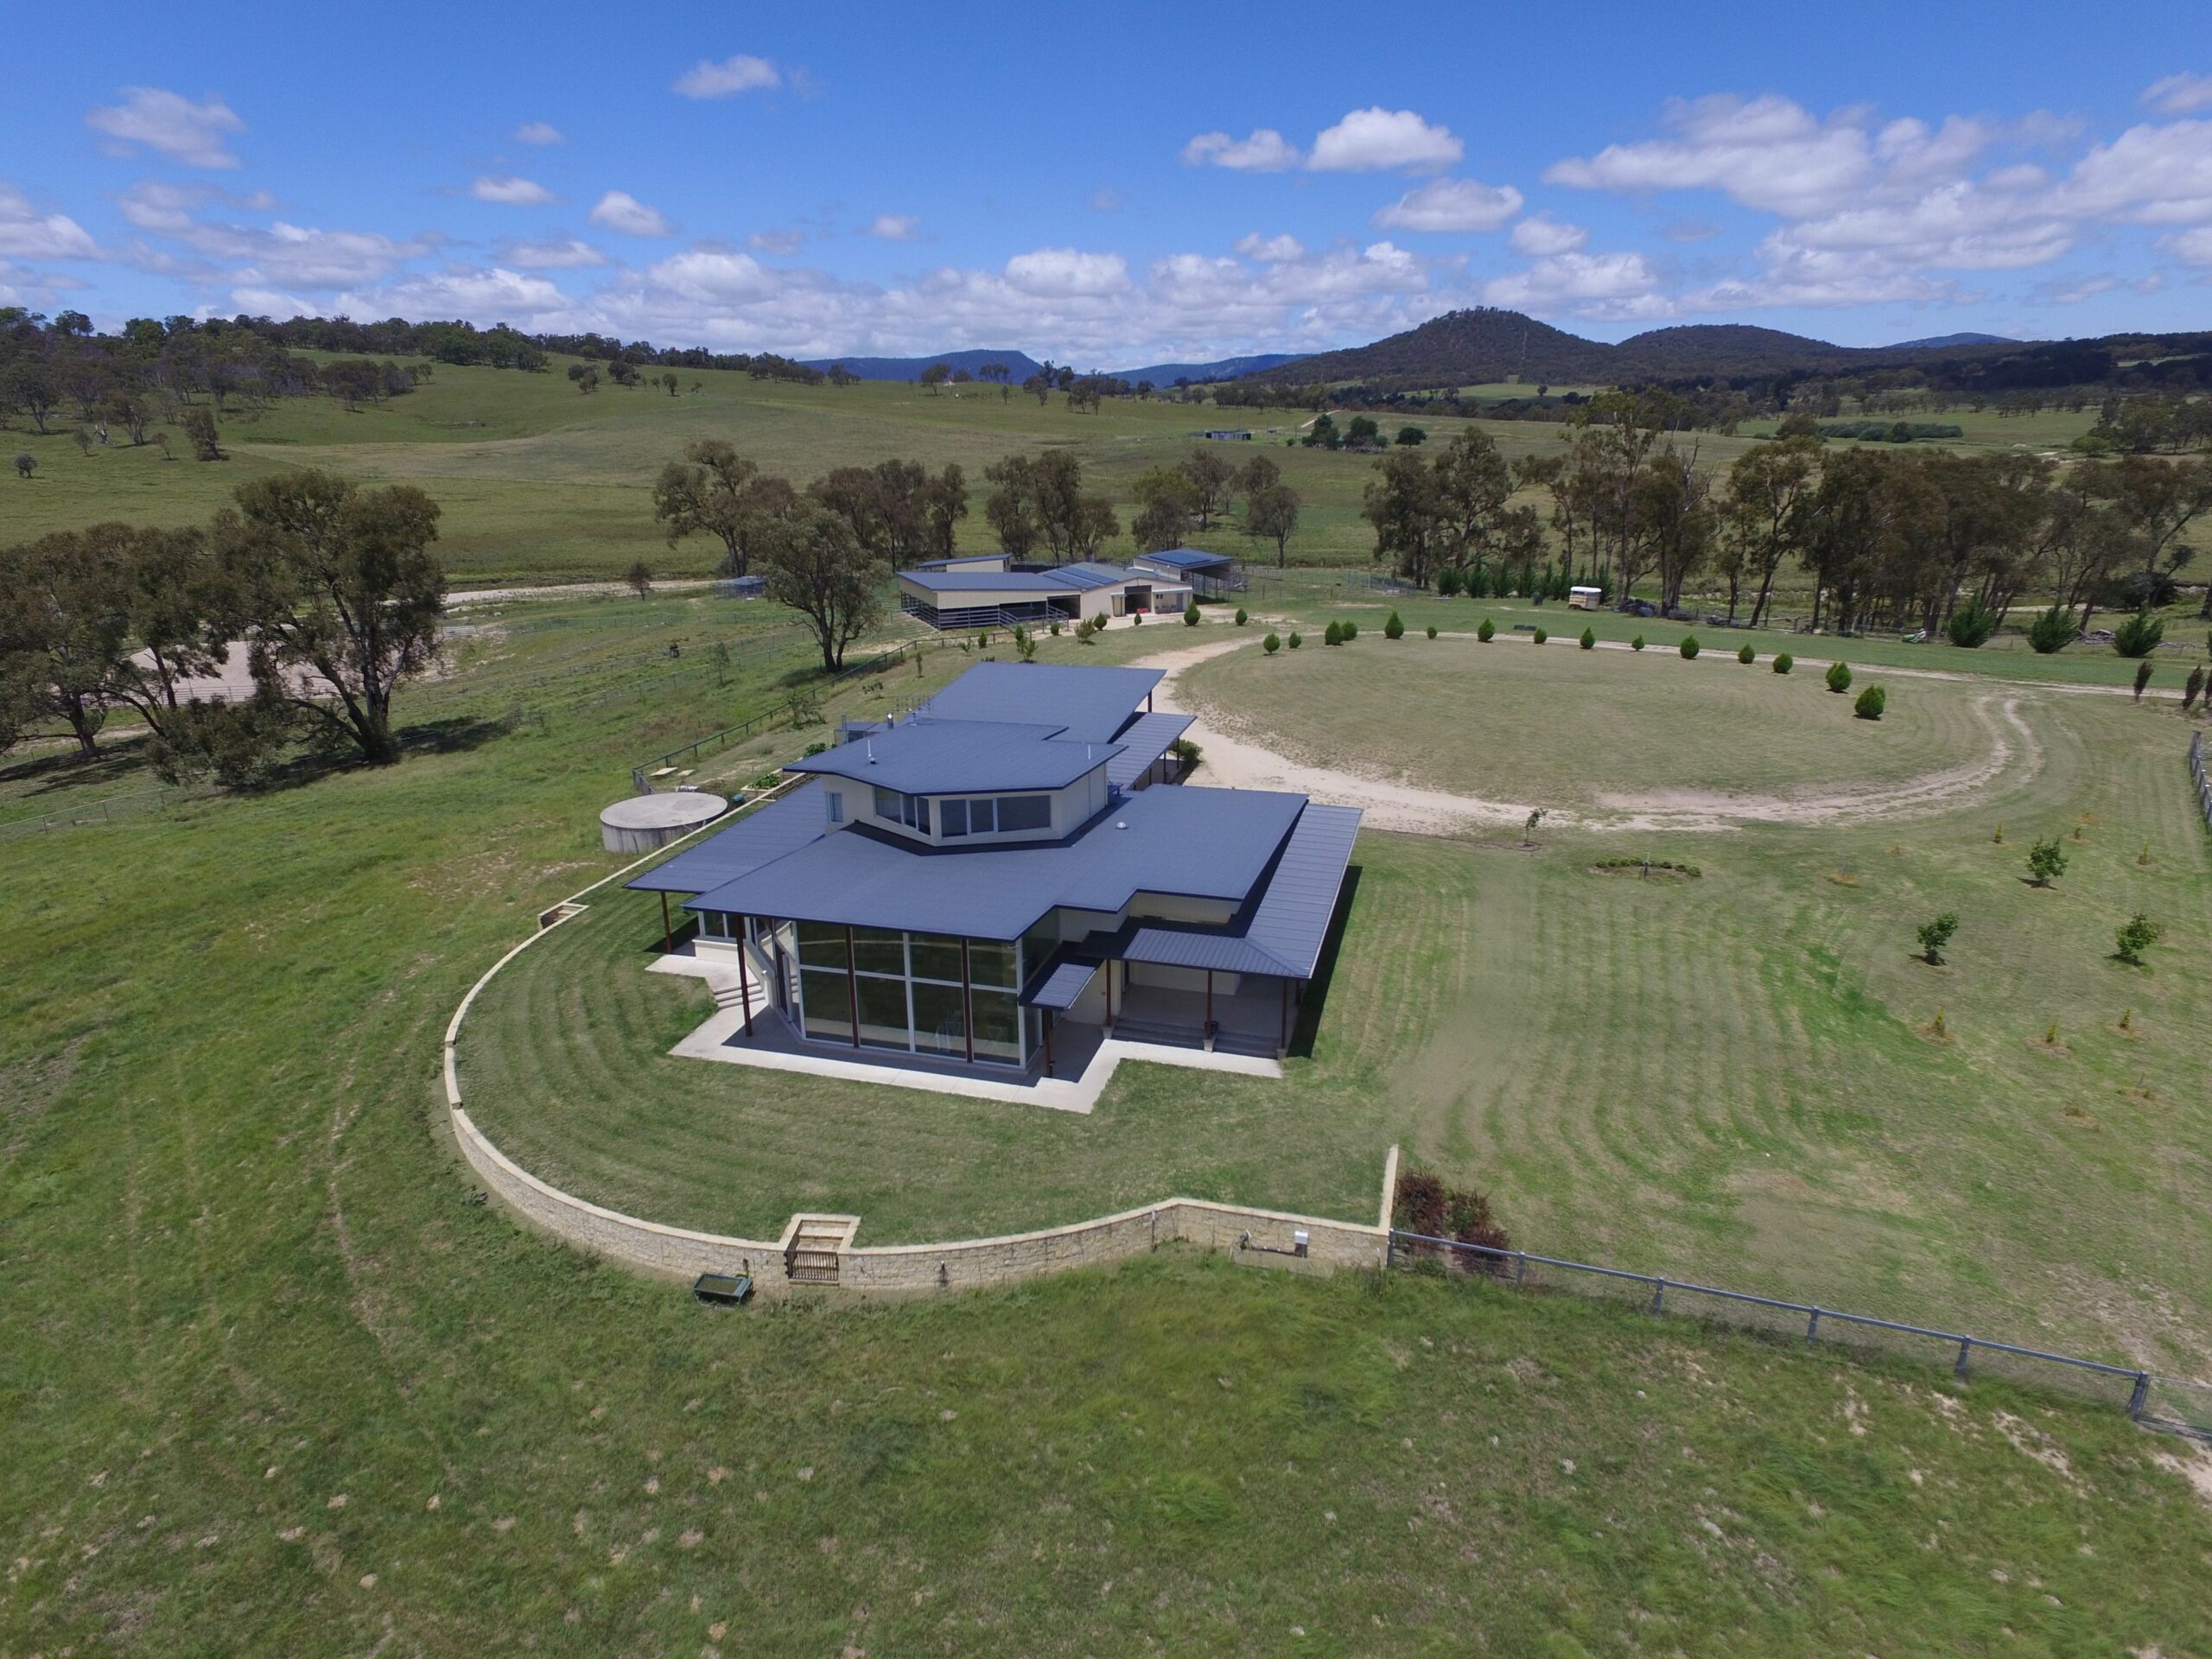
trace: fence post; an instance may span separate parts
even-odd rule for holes
[[[1806,1342],[1809,1344],[1816,1341],[1821,1312],[1819,1307],[1815,1306],[1810,1309],[1805,1338]]]
[[[1663,1297],[1666,1281],[1662,1275],[1653,1279],[1654,1290],[1649,1312],[1656,1315],[1663,1313]]]
[[[2136,1376],[2128,1407],[2128,1414],[2132,1420],[2140,1421],[2146,1403],[2150,1376],[2148,1371],[2139,1371]]]
[[[1385,1263],[1386,1272],[1395,1268],[1395,1230],[1394,1230],[1386,1234],[1386,1257]]]
[[[1516,1283],[1518,1287],[1524,1284],[1528,1263],[1528,1257],[1526,1252],[1516,1252]]]
[[[1972,1344],[1972,1338],[1962,1337],[1960,1340],[1960,1350],[1955,1367],[1955,1374],[1961,1382],[1968,1377],[1968,1357]]]

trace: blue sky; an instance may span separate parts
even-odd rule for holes
[[[99,324],[174,313],[437,316],[812,356],[1006,346],[1087,366],[1360,343],[1464,304],[1503,304],[1600,339],[1677,322],[1747,321],[1859,345],[1971,328],[2032,338],[2212,327],[2212,29],[2198,4],[1943,6],[1823,7],[871,6],[532,9],[395,5],[338,20],[239,7],[210,27],[177,29],[172,11],[115,7],[67,48],[42,48],[0,107],[0,303],[87,310]]]

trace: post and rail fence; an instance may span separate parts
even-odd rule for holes
[[[1446,1259],[1520,1288],[1561,1287],[1602,1295],[1626,1291],[1654,1316],[1709,1306],[1700,1316],[1769,1335],[1789,1335],[1809,1344],[1827,1338],[1860,1350],[1893,1351],[1920,1358],[1933,1350],[1945,1356],[1961,1381],[1977,1370],[2039,1385],[2053,1384],[2124,1407],[2132,1419],[2151,1427],[2212,1441],[2212,1387],[2160,1376],[2145,1368],[2116,1364],[1951,1332],[1646,1273],[1442,1238],[1392,1228],[1386,1249],[1387,1267]]]

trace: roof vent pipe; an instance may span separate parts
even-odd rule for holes
[[[873,751],[872,737],[866,741],[867,762],[873,766],[876,760]]]

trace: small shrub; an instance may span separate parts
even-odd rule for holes
[[[1294,651],[1299,648],[1302,644],[1302,634],[1294,630],[1288,637],[1287,641],[1287,648]]]
[[[1341,624],[1332,620],[1326,626],[1324,636],[1325,645],[1334,647],[1343,644],[1344,636]]]
[[[2047,887],[2065,871],[2069,859],[2060,839],[2054,836],[2031,844],[2027,863],[2033,886]]]
[[[1699,654],[1700,647],[1694,635],[1687,635],[1681,640],[1678,648],[1681,657],[1687,660],[1694,660]]]
[[[1790,652],[1783,652],[1777,654],[1772,661],[1771,666],[1774,672],[1779,675],[1789,675],[1794,667],[1794,658]]]
[[[1594,629],[1586,626],[1579,639],[1580,648],[1585,651],[1593,650],[1597,642],[1597,637],[1594,632]]]
[[[2159,940],[2163,931],[2160,925],[2151,920],[2144,912],[2137,912],[2118,931],[2116,935],[2117,954],[2121,961],[2135,965],[2142,965],[2142,951]]]
[[[2075,640],[2078,632],[2070,611],[2055,602],[2050,608],[2038,614],[2028,630],[2028,639],[2032,650],[2038,654],[2054,654]]]
[[[1640,652],[1646,648],[1646,642],[1643,635],[1639,634],[1633,638],[1630,643],[1630,650]]]
[[[1433,625],[1429,625],[1426,630],[1427,638],[1433,640],[1438,637],[1438,628]]]
[[[1465,574],[1458,568],[1447,568],[1438,576],[1437,591],[1440,597],[1455,597],[1461,592],[1465,584]]]
[[[1477,631],[1478,639],[1482,642],[1488,643],[1493,639],[1496,632],[1494,622],[1486,616],[1480,624]]]
[[[1839,660],[1829,666],[1824,677],[1827,686],[1830,691],[1840,695],[1847,691],[1852,683],[1852,671],[1847,663]]]
[[[1263,639],[1262,644],[1263,652],[1269,656],[1275,654],[1281,647],[1281,641],[1278,635],[1270,632]]]
[[[1986,644],[1995,632],[1999,620],[1997,613],[1976,599],[1955,609],[1946,625],[1947,636],[1953,645],[1968,649],[1976,649]]]
[[[1946,912],[1921,925],[1916,931],[1924,961],[1930,965],[1942,965],[1942,950],[1956,932],[1959,918],[1955,912]]]
[[[1394,610],[1386,620],[1383,631],[1386,639],[1395,642],[1402,639],[1405,630],[1404,626],[1399,613]]]
[[[2133,700],[2139,702],[2152,677],[2153,669],[2151,662],[2147,658],[2139,662],[2133,676]]]
[[[1532,638],[1535,644],[1540,645],[1547,642],[1548,638],[1548,632],[1541,626],[1538,626],[1534,632]]]
[[[1170,746],[1171,751],[1178,759],[1181,771],[1187,772],[1198,764],[1203,752],[1198,745],[1186,737],[1178,737]]]
[[[1053,620],[1049,624],[1050,634],[1055,638],[1058,637],[1063,630],[1063,625],[1058,620]]]
[[[1408,1169],[1400,1172],[1392,1203],[1392,1224],[1400,1230],[1496,1251],[1510,1251],[1513,1248],[1510,1236],[1496,1218],[1486,1195],[1472,1189],[1453,1190],[1427,1172]],[[1496,1258],[1468,1253],[1448,1252],[1448,1259],[1467,1272],[1503,1273],[1506,1265]],[[1435,1247],[1414,1247],[1417,1251]]]
[[[2163,639],[2164,622],[2144,608],[2126,620],[2113,631],[2113,649],[2124,658],[2146,658]]]
[[[1341,624],[1341,639],[1344,643],[1349,644],[1357,639],[1358,632],[1358,626],[1356,621],[1346,620]]]
[[[1882,718],[1885,708],[1886,697],[1884,687],[1873,683],[1865,689],[1855,702],[1853,711],[1855,718],[1878,721]]]
[[[1133,626],[1141,626],[1145,619],[1145,613],[1140,611],[1130,613],[1129,620]]]
[[[1249,613],[1241,606],[1236,612],[1234,619],[1236,626],[1246,626],[1249,620]]]
[[[1185,626],[1195,627],[1200,624],[1201,613],[1196,603],[1194,600],[1187,605],[1182,617]]]
[[[1753,664],[1756,658],[1755,647],[1747,641],[1740,648],[1737,654],[1738,662],[1746,665]]]

